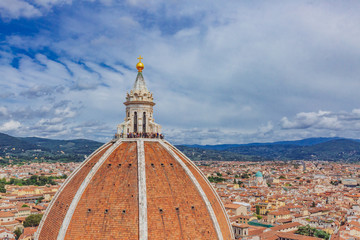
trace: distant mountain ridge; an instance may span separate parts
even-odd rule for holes
[[[321,137],[317,138],[308,138],[300,140],[286,141],[269,142],[265,143],[258,143],[238,144],[229,144],[209,145],[196,145],[198,144],[190,145],[184,145],[182,146],[201,148],[205,149],[224,150],[231,148],[242,146],[254,146],[275,145],[288,145],[305,146],[309,146],[334,140],[342,139],[346,139],[347,138],[331,137],[326,138],[324,137]],[[347,140],[351,140],[360,142],[360,140],[356,139],[349,139]]]
[[[42,138],[34,137],[28,137],[24,138],[18,138],[30,144],[34,144],[38,148],[43,149],[54,152],[64,151],[65,152],[79,154],[89,154],[91,153],[103,144],[99,142],[91,140],[84,139],[62,140],[58,140]]]
[[[317,160],[340,161],[348,161],[355,162],[360,161],[360,140],[356,139],[336,138],[311,138],[293,141],[285,141],[269,143],[232,144],[216,145],[183,145],[178,147],[187,154],[191,156],[191,155],[197,160],[204,160],[208,159],[217,160],[253,160],[257,161],[266,160]]]
[[[26,150],[35,149],[36,147],[35,145],[24,141],[19,138],[14,137],[3,133],[0,133],[0,149],[5,148],[16,148],[14,149],[20,148]]]
[[[310,138],[292,141],[281,141],[269,143],[231,144],[211,145],[178,145],[176,146],[193,160],[241,161],[287,160],[318,160],[341,161],[348,161],[355,162],[360,161],[360,139],[332,138]],[[63,140],[58,140],[34,137],[14,137],[0,132],[0,156],[10,155],[23,160],[28,160],[39,159],[61,161],[82,161],[86,155],[90,154],[104,143],[85,139]]]
[[[0,132],[0,156],[4,156],[9,155],[20,159],[27,160],[37,159],[67,161],[81,161],[84,159],[84,155],[88,155],[90,154],[103,144],[103,143],[91,140],[84,139],[64,140],[58,140],[34,137],[14,137]]]

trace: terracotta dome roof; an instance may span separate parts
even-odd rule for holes
[[[223,206],[219,197],[206,178],[196,166],[183,154],[163,138],[161,132],[161,126],[155,123],[153,117],[153,104],[142,104],[146,101],[152,103],[152,95],[147,89],[141,73],[142,91],[138,91],[135,84],[134,88],[127,97],[125,121],[119,125],[114,139],[101,147],[86,159],[68,178],[55,195],[44,215],[37,231],[36,238],[41,240],[84,239],[127,239],[155,240],[172,239],[211,240],[215,239],[224,240],[233,239],[233,231]]]
[[[106,144],[96,151],[70,176],[57,193],[43,218],[38,231],[38,239],[181,239],[232,239],[231,227],[223,206],[218,196],[203,174],[186,156],[165,140],[157,139],[120,139]]]

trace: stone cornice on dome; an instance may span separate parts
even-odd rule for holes
[[[145,101],[127,101],[123,103],[123,104],[127,106],[130,105],[134,104],[138,105],[145,104],[143,105],[148,105],[152,106],[157,105],[153,102]]]

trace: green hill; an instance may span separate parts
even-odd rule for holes
[[[61,151],[66,153],[73,154],[88,154],[90,153],[102,145],[103,143],[98,142],[90,140],[83,139],[67,140],[55,140],[43,138],[32,137],[29,137],[25,138],[19,138],[26,142],[32,144],[36,145],[38,148],[47,150],[48,151],[55,153],[60,153]]]
[[[309,154],[311,154],[315,155],[317,159],[332,160],[360,161],[360,143],[354,140],[344,139],[337,139],[339,140],[335,140],[324,143],[316,144],[318,145],[310,146],[307,150]]]
[[[21,152],[25,150],[36,149],[36,145],[33,144],[29,142],[24,141],[18,138],[2,133],[0,133],[0,151],[2,152],[9,149],[15,149],[11,151],[17,152]]]
[[[252,161],[256,160],[260,161],[265,160],[318,160],[341,161],[347,161],[356,162],[360,161],[360,143],[358,140],[346,139],[328,139],[328,141],[314,141],[314,143],[310,145],[305,145],[293,144],[287,141],[282,144],[278,142],[276,144],[272,143],[260,144],[251,144],[232,146],[228,148],[213,146],[177,146],[187,155],[194,160],[220,160],[218,161],[227,160],[237,160],[241,161],[245,160]]]
[[[31,137],[22,138],[18,137],[14,137],[6,134],[0,133],[0,156],[3,157],[7,156],[14,161],[30,161],[34,160],[41,161],[83,161],[85,156],[90,154],[103,144],[103,143],[95,141],[83,139],[67,140],[56,140],[43,138]],[[0,163],[6,163],[7,159],[1,159]]]

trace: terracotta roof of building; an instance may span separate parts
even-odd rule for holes
[[[223,206],[227,209],[237,209],[243,205],[237,204],[226,204]]]
[[[292,218],[288,218],[286,219],[281,219],[275,220],[279,223],[283,223],[292,222]]]
[[[7,212],[1,211],[0,214],[0,218],[14,217],[16,215],[12,212],[8,211]]]
[[[307,236],[305,236],[297,234],[282,232],[276,232],[276,234],[278,237],[294,240],[323,240],[320,238],[313,237]]]
[[[250,225],[246,224],[244,224],[232,223],[232,226],[235,226],[241,228],[247,228],[252,227]]]
[[[36,234],[37,228],[38,227],[26,227],[28,228],[24,228],[24,230],[22,234],[19,239],[20,240],[30,237],[34,236],[35,232]]]
[[[15,221],[1,222],[0,223],[3,227],[4,226],[14,225],[19,224],[19,221],[13,220]]]
[[[265,231],[264,230],[268,229],[265,227],[259,227],[251,226],[249,229],[248,235],[251,236],[256,236],[261,234]]]
[[[16,221],[23,222],[25,221],[26,217],[19,217],[15,218]]]
[[[282,211],[273,211],[268,213],[268,215],[273,215],[278,216],[285,215],[289,215],[292,213],[290,211],[284,210]]]
[[[259,236],[261,240],[277,240],[278,238],[277,234],[276,236],[276,231],[271,230],[267,230],[267,231],[262,232]]]
[[[284,230],[290,228],[301,226],[303,225],[297,222],[291,222],[293,223],[289,223],[277,226],[271,228],[271,230],[278,231]]]
[[[6,233],[7,237],[8,240],[15,240],[15,236],[12,231],[11,231],[4,227],[0,227],[0,233],[2,234]]]
[[[22,207],[17,210],[19,211],[28,211],[32,210],[28,207]]]

